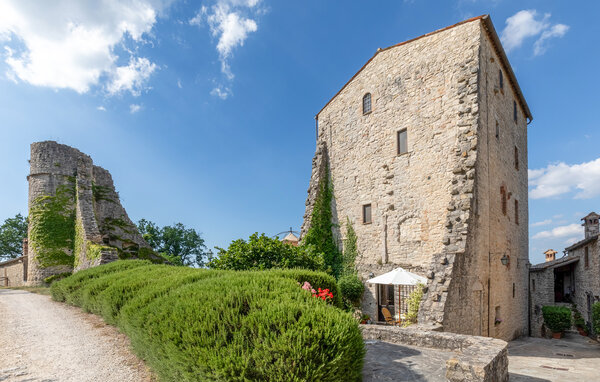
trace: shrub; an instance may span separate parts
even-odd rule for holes
[[[263,381],[304,381],[309,380],[332,381],[359,381],[365,352],[360,330],[351,315],[314,297],[298,286],[298,280],[309,281],[313,286],[338,290],[334,278],[323,273],[300,270],[281,270],[234,272],[151,265],[146,262],[128,260],[85,270],[51,285],[52,294],[62,301],[74,302],[116,324],[130,337],[133,348],[155,371],[162,381]],[[121,267],[120,263],[135,263],[135,266]]]
[[[417,323],[418,313],[420,305],[424,292],[424,284],[417,284],[416,289],[412,292],[410,294],[407,301],[408,308],[403,325],[407,326],[411,324]]]
[[[323,272],[319,272],[302,269],[293,269],[281,270],[271,270],[270,273],[281,277],[292,279],[302,284],[307,281],[311,284],[314,289],[322,288],[323,289],[328,289],[333,295],[333,303],[336,307],[341,308],[343,307],[342,294],[334,277]]]
[[[543,316],[545,325],[554,333],[563,332],[571,327],[571,311],[569,308],[560,306],[544,306],[542,309]]]
[[[600,333],[600,304],[599,302],[592,304],[592,323],[593,329],[596,334]]]
[[[341,277],[338,282],[339,288],[343,298],[354,306],[358,305],[363,294],[364,290],[364,285],[355,273],[351,273],[353,274],[348,274]]]
[[[241,239],[236,240],[231,243],[227,249],[218,248],[218,257],[210,261],[209,267],[214,269],[229,270],[262,270],[274,268],[302,268],[314,270],[324,270],[323,254],[316,251],[314,245],[303,245],[295,247],[284,243],[276,238],[271,238],[263,234],[254,233],[250,237],[248,241]]]

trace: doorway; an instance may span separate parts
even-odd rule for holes
[[[390,312],[393,318],[395,315],[394,290],[394,285],[387,285],[377,284],[378,318],[377,316],[378,321],[386,321],[382,313],[382,308],[387,308]]]

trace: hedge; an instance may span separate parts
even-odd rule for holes
[[[551,330],[555,333],[562,332],[570,328],[572,324],[571,319],[571,309],[566,307],[558,306],[542,306],[542,312],[543,316],[545,325]]]
[[[597,302],[592,305],[592,326],[594,331],[597,335],[600,334],[600,302]]]
[[[107,322],[115,324],[130,337],[134,351],[145,360],[162,381],[309,381],[360,381],[365,350],[358,325],[351,315],[314,297],[299,287],[298,282],[309,281],[314,287],[329,288],[335,296],[339,294],[334,278],[323,273],[299,270],[278,270],[247,272],[205,270],[161,265],[151,265],[147,262],[130,260],[117,262],[82,271],[51,285],[51,293],[56,300],[69,302],[102,316]]]

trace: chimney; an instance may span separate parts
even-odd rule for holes
[[[548,262],[553,261],[556,259],[556,255],[557,251],[552,250],[554,249],[550,249],[545,252],[544,251],[545,257],[545,261]]]
[[[585,239],[586,239],[599,234],[599,220],[600,216],[594,212],[592,212],[582,219],[583,221],[582,227],[583,225],[585,229]]]

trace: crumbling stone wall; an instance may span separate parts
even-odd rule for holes
[[[352,223],[358,238],[357,268],[363,280],[399,266],[428,277],[428,283],[419,314],[419,322],[442,325],[444,330],[509,339],[527,333],[527,161],[525,112],[516,89],[509,80],[506,63],[490,37],[491,22],[484,18],[476,18],[405,43],[381,50],[366,64],[318,114],[317,151],[315,155],[303,231],[307,230],[318,183],[318,165],[328,159],[334,195],[332,208],[340,244],[347,216]],[[371,317],[377,317],[376,285],[367,285],[362,308]],[[403,129],[408,131],[408,153],[397,153],[397,132]],[[502,184],[512,194],[507,215],[502,214],[499,190]],[[504,89],[497,95],[494,87],[499,68],[504,69]],[[362,206],[371,203],[372,223],[362,223]],[[371,93],[372,111],[363,115],[362,98],[367,93]],[[493,142],[496,120],[502,125],[501,142]],[[514,223],[512,202],[519,199],[519,224]],[[514,147],[518,147],[520,169],[515,172]],[[501,306],[502,323],[495,325],[496,306]],[[510,259],[509,266],[503,266],[499,260],[505,253]],[[517,102],[518,121],[513,122],[513,101]]]
[[[39,284],[50,276],[87,268],[118,259],[131,257],[159,259],[143,239],[121,205],[110,175],[106,170],[93,165],[92,159],[87,155],[74,148],[51,141],[32,143],[31,150],[29,185],[29,198],[30,220],[28,236],[30,247],[28,278],[29,284]],[[51,231],[59,228],[58,232]]]

